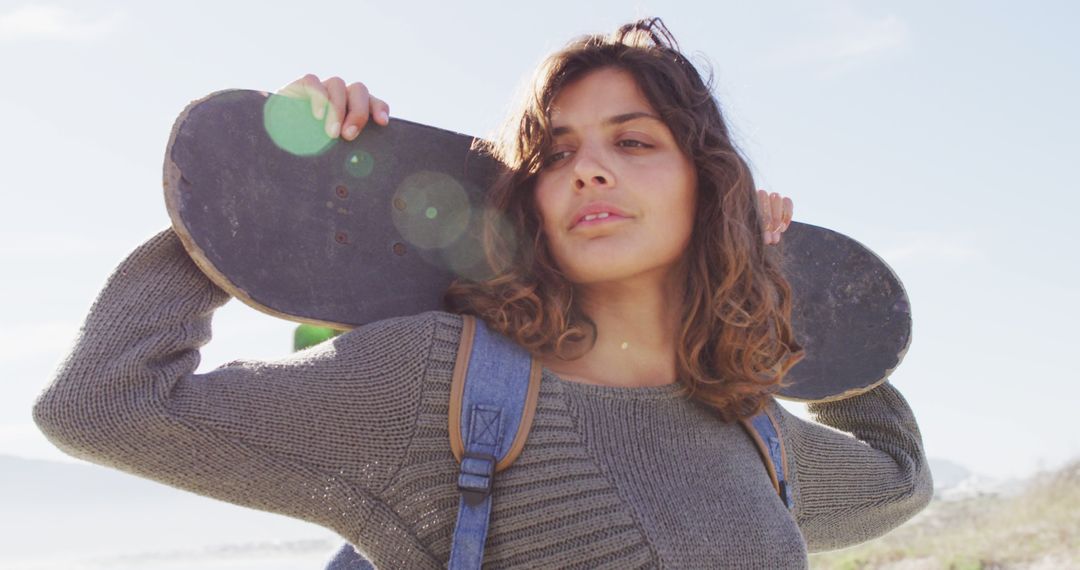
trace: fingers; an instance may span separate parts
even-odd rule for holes
[[[353,140],[363,129],[370,118],[374,118],[377,125],[387,126],[389,117],[389,107],[387,103],[369,94],[367,87],[358,82],[349,86],[348,93],[348,104],[349,112],[344,122],[342,133],[345,140]]]
[[[370,105],[371,113],[377,124],[384,126],[388,125],[389,117],[389,105],[385,102],[373,96],[372,95]]]
[[[757,189],[758,205],[759,214],[760,212],[764,243],[768,244],[773,243],[772,238],[772,231],[773,227],[771,207],[769,203],[769,197],[768,192],[762,189]]]
[[[318,77],[312,74],[307,74],[300,81],[300,85],[302,92],[302,96],[310,100],[313,116],[317,119],[323,119],[328,100],[328,95],[325,87],[318,79]]]
[[[366,87],[364,84],[357,82],[348,86],[348,114],[345,118],[342,131],[345,139],[352,140],[362,130],[368,121],[369,113],[370,96]]]
[[[762,219],[763,235],[764,243],[769,244],[779,243],[781,234],[790,226],[793,214],[793,202],[790,198],[784,197],[777,193],[769,193],[765,190],[757,189],[759,211]]]
[[[305,78],[301,78],[287,85],[279,90],[276,94],[279,95],[294,98],[307,98],[304,82]]]
[[[346,87],[344,82],[341,78],[334,76],[322,82],[328,92],[329,106],[325,122],[325,131],[330,138],[336,138],[341,130],[342,123],[342,119],[345,115],[346,109]]]
[[[312,115],[317,119],[322,119],[324,115],[329,96],[324,85],[319,81],[318,77],[312,74],[308,74],[303,77],[289,84],[277,92],[277,95],[304,100],[308,100],[311,106]]]
[[[363,83],[357,82],[350,85],[348,89],[349,112],[344,124],[343,129],[344,137],[348,140],[355,138],[366,125],[371,114],[371,103],[376,99],[369,94],[366,87]]]
[[[319,120],[325,119],[324,130],[331,139],[340,136],[348,140],[354,140],[372,117],[378,125],[387,126],[389,119],[389,105],[380,99],[370,95],[364,83],[356,82],[347,86],[341,78],[335,76],[321,82],[315,74],[308,74],[279,90],[277,95],[310,100],[312,115]]]

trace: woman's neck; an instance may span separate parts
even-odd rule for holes
[[[676,382],[676,347],[681,320],[682,288],[672,278],[626,280],[615,283],[592,284],[575,288],[575,295],[582,310],[597,324],[596,344],[580,359],[563,361],[553,357],[545,360],[545,366],[568,380],[596,384],[631,387],[664,385]]]

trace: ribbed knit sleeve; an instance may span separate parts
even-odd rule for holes
[[[877,387],[860,395],[834,402],[809,404],[808,410],[817,422],[806,422],[777,406],[772,409],[779,414],[796,503],[795,518],[811,552],[838,549],[881,536],[907,520],[924,508],[932,497],[933,485],[919,429],[911,409],[899,391],[887,381]]]
[[[379,506],[377,495],[399,468],[415,429],[422,377],[434,335],[434,313],[385,320],[353,330],[315,347],[272,362],[237,360],[204,374],[194,374],[200,360],[199,348],[211,340],[211,313],[231,298],[198,269],[170,228],[144,242],[116,268],[90,309],[71,350],[35,404],[33,418],[49,440],[68,454],[210,497],[307,520],[354,536]]]

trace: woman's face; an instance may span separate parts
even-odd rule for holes
[[[612,67],[595,70],[561,89],[551,108],[552,146],[535,186],[535,201],[541,217],[544,236],[558,266],[573,283],[583,284],[616,281],[651,273],[664,277],[687,250],[693,226],[697,180],[693,161],[682,153],[668,127],[660,118],[629,73]],[[601,214],[596,218],[580,219],[591,205]]]

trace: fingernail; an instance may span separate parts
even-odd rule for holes
[[[388,113],[385,111],[380,111],[378,114],[378,118],[382,124],[386,124],[388,121]]]
[[[352,139],[357,133],[358,131],[355,125],[351,125],[345,129],[344,134],[345,138]]]
[[[316,107],[315,112],[314,110],[314,115],[316,119],[322,119],[324,116],[324,107],[319,106],[321,107]]]
[[[339,135],[340,126],[335,123],[330,125],[330,127],[328,130],[328,134],[330,138],[335,138]]]

